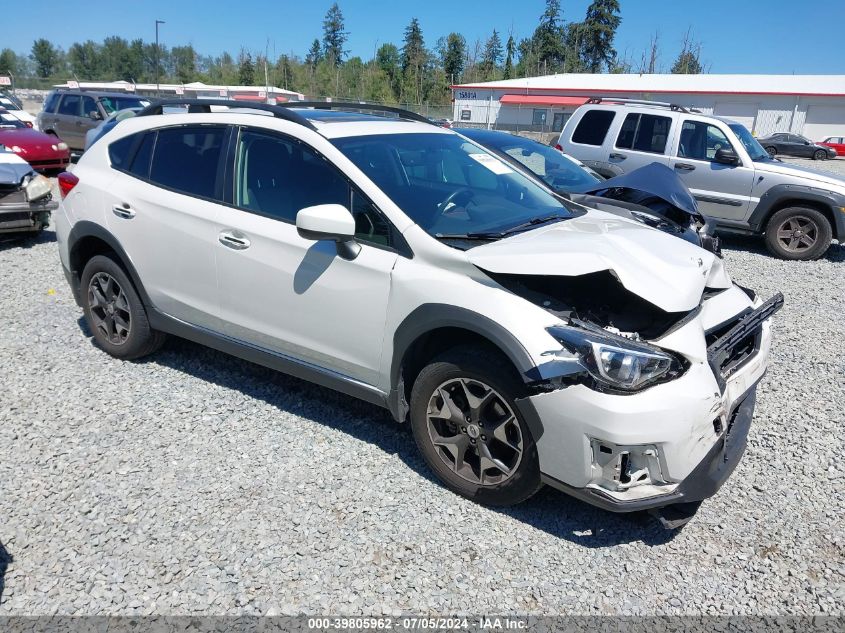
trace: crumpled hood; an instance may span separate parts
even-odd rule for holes
[[[24,176],[32,171],[31,167],[28,163],[12,152],[0,150],[0,185],[19,185]]]
[[[781,174],[800,178],[813,181],[817,185],[833,188],[839,192],[845,194],[845,178],[836,174],[818,169],[804,167],[789,163],[785,163],[776,160],[754,161],[755,170],[758,175],[762,175],[766,173]]]
[[[667,312],[686,312],[698,306],[709,278],[713,287],[730,287],[730,281],[717,257],[704,249],[642,224],[600,211],[591,211],[584,215],[470,249],[465,254],[476,267],[493,273],[565,276],[577,276],[607,270],[616,276],[625,288]]]

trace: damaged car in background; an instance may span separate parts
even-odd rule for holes
[[[98,346],[116,358],[135,359],[157,351],[167,334],[181,336],[387,407],[398,422],[409,422],[418,448],[431,469],[451,490],[484,504],[509,505],[526,500],[545,483],[613,512],[654,510],[668,527],[678,527],[729,478],[745,450],[758,384],[768,368],[772,316],[783,304],[782,294],[765,301],[733,282],[716,254],[646,223],[568,200],[481,146],[414,113],[368,104],[293,103],[288,106],[255,105],[245,112],[240,102],[174,100],[156,104],[114,127],[84,153],[73,173],[59,175],[63,199],[56,217],[57,242],[65,274]],[[179,166],[189,161],[204,165],[202,182]],[[162,114],[173,103],[189,103],[186,113]]]
[[[719,238],[715,236],[715,223],[700,213],[695,199],[687,187],[674,171],[657,162],[608,180],[576,159],[556,149],[533,140],[505,132],[478,128],[457,128],[455,131],[474,141],[578,205],[599,209],[643,223],[720,254]]]
[[[36,173],[29,164],[0,143],[0,237],[6,234],[37,233],[49,225],[52,210],[58,206],[52,198],[50,180],[44,176]]]

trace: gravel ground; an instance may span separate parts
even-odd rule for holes
[[[60,269],[52,230],[35,240],[0,247],[0,614],[464,613],[597,614],[842,614],[845,602],[843,512],[843,344],[844,246],[835,245],[822,261],[789,263],[768,257],[755,240],[728,241],[725,258],[735,279],[767,296],[782,289],[787,305],[776,318],[772,367],[761,388],[748,452],[731,479],[682,532],[667,532],[648,517],[610,515],[547,488],[518,508],[499,511],[480,507],[449,492],[434,481],[415,452],[411,436],[380,409],[184,341],[171,339],[162,351],[145,362],[120,362],[93,346]]]

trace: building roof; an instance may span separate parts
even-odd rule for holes
[[[544,76],[468,84],[459,84],[451,87],[456,90],[481,89],[508,90],[515,94],[546,91],[579,93],[594,92],[611,93],[626,92],[709,94],[762,94],[808,96],[845,96],[845,75],[759,75],[725,74],[557,74]]]
[[[125,92],[140,92],[158,91],[166,93],[176,93],[178,89],[189,92],[213,92],[226,91],[230,93],[256,93],[263,92],[269,96],[276,96],[296,100],[304,100],[303,94],[271,86],[240,86],[210,85],[199,82],[194,82],[186,84],[171,84],[139,83],[135,84],[122,80],[110,82],[77,82],[78,86],[74,85],[69,81],[63,84],[55,84],[55,88],[78,88],[84,90],[91,90]]]

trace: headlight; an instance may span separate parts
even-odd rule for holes
[[[20,146],[14,145],[13,146],[9,146],[8,149],[15,153],[21,153],[24,151]]]
[[[585,370],[599,383],[618,389],[634,391],[663,379],[668,379],[680,374],[684,370],[681,361],[674,356],[655,347],[596,329],[597,330],[566,326],[556,326],[548,329],[549,333],[564,346],[565,350],[578,355]]]
[[[40,199],[50,194],[51,192],[51,184],[48,178],[41,175],[36,175],[25,185],[25,195],[28,202],[32,202]]]
[[[63,151],[68,150],[68,145],[64,142],[60,142],[57,146],[58,150]]]

